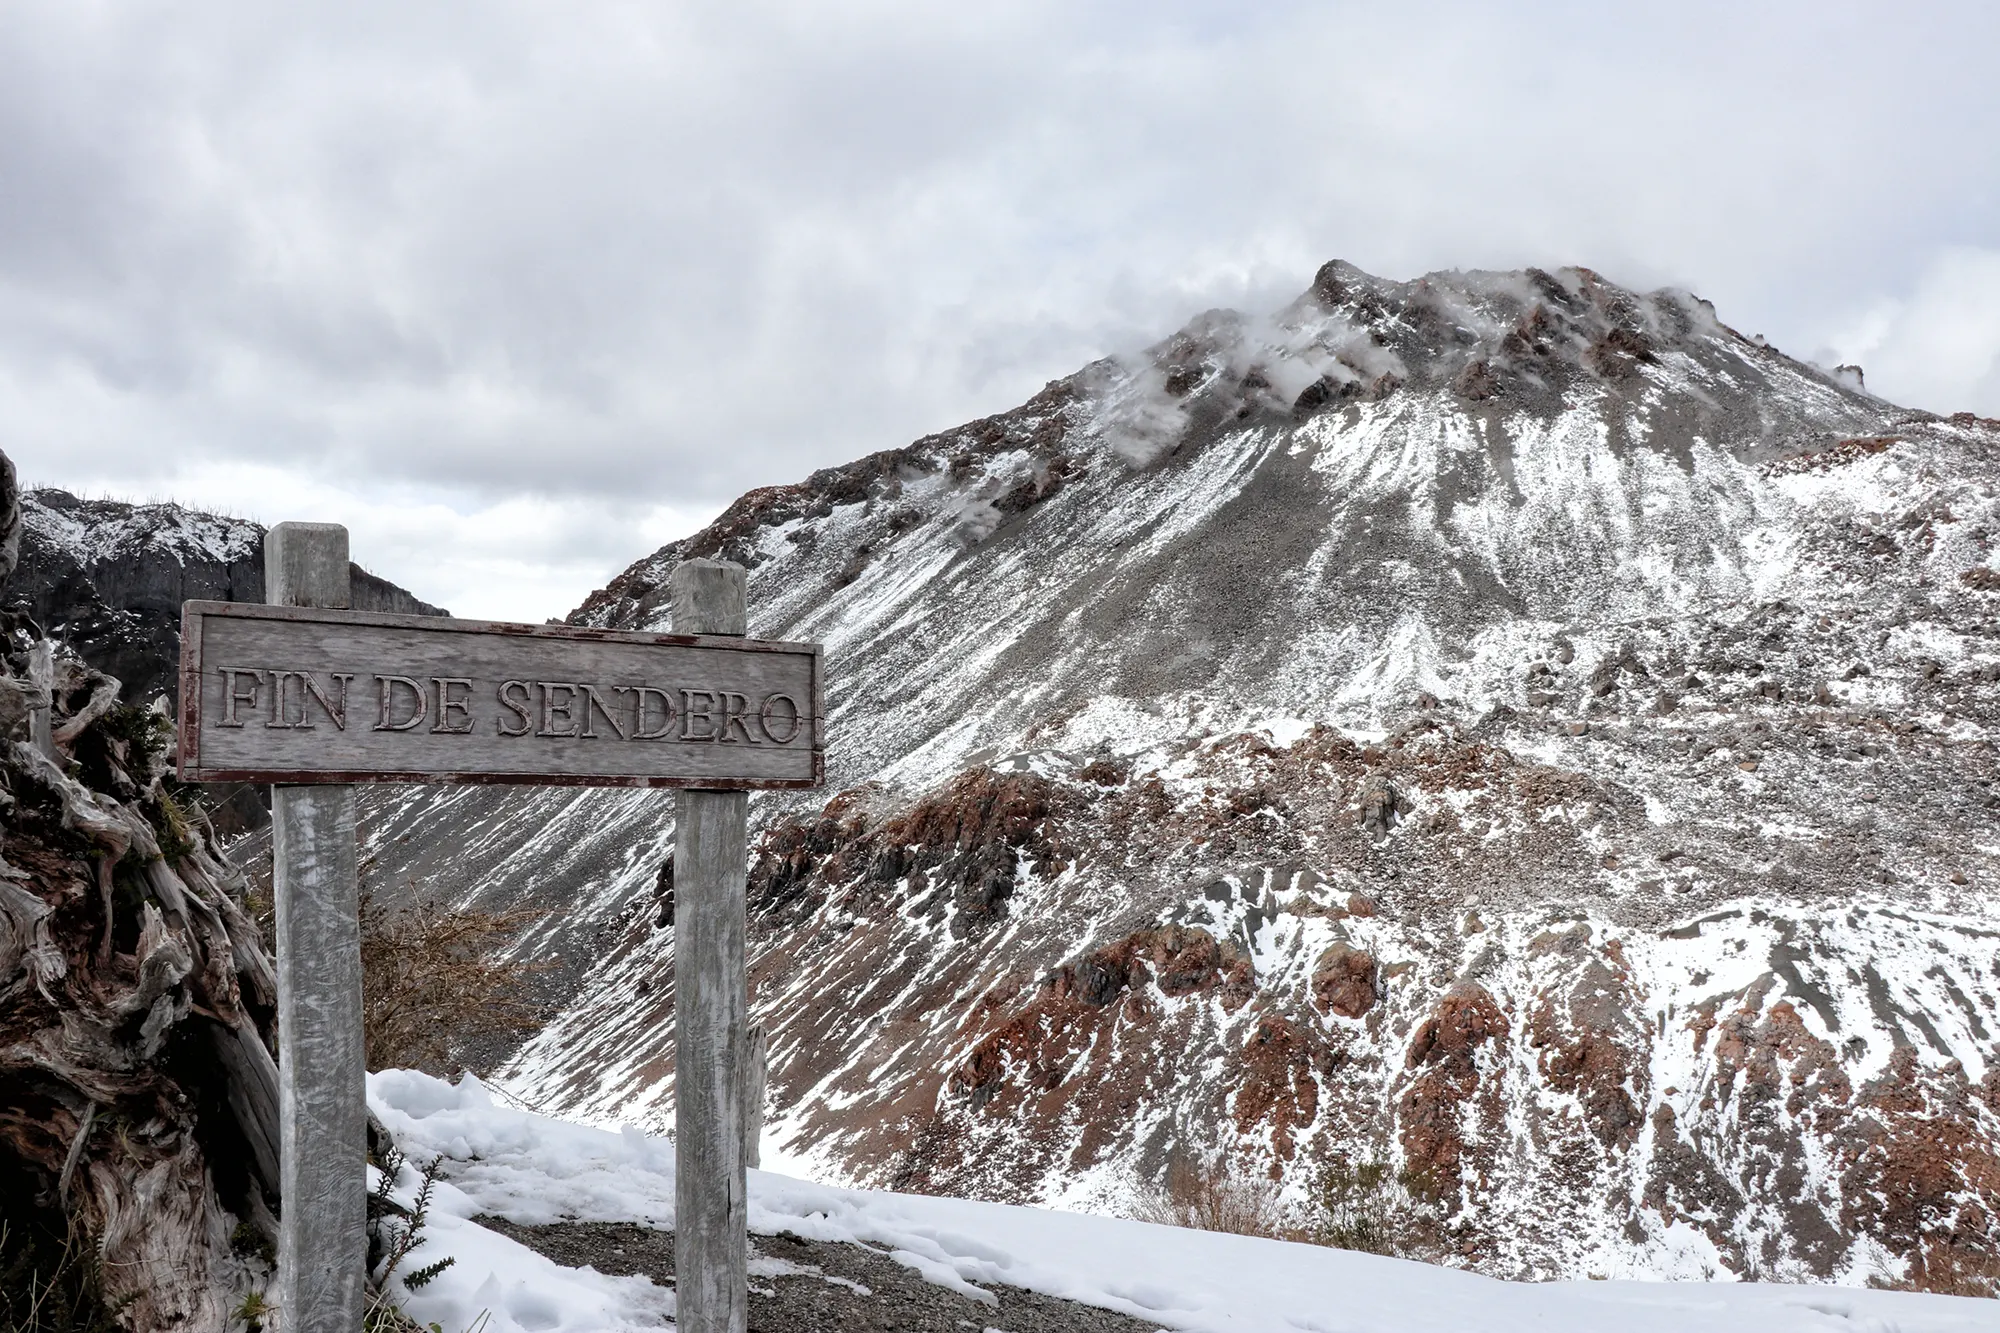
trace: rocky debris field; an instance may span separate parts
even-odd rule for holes
[[[990,1303],[931,1282],[879,1250],[862,1244],[817,1241],[779,1235],[752,1237],[748,1328],[751,1333],[890,1333],[992,1333],[1153,1333],[1157,1326],[1113,1312],[1013,1287],[986,1285]],[[639,1274],[669,1289],[674,1285],[674,1233],[633,1223],[577,1222],[523,1227],[492,1216],[475,1220],[570,1268],[588,1265],[608,1275]]]

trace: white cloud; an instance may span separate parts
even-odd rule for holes
[[[1945,413],[1967,409],[1986,416],[2000,416],[2000,249],[1956,248],[1946,250],[1930,260],[1908,297],[1882,299],[1857,314],[1830,339],[1838,360],[1862,365],[1871,391],[1892,400]]]
[[[1626,283],[1687,285],[1783,346],[1822,346],[1857,311],[1912,297],[1921,260],[1951,244],[1998,248],[2000,94],[1984,65],[2000,41],[2000,10],[1968,3],[1898,10],[1824,2],[1760,6],[1208,5],[633,4],[153,3],[65,0],[13,5],[0,29],[0,443],[38,480],[214,500],[188,487],[251,465],[284,474],[296,490],[493,523],[489,545],[534,541],[543,568],[572,570],[569,527],[514,523],[510,503],[590,513],[610,569],[645,551],[644,513],[710,514],[737,494],[1015,404],[1049,378],[1162,335],[1205,307],[1278,305],[1333,256],[1397,277],[1436,267],[1587,263]],[[455,607],[470,600],[418,577],[414,589]],[[575,603],[602,573],[553,598],[545,612]],[[464,565],[467,588],[513,576]]]

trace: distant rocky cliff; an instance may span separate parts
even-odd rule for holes
[[[25,615],[50,638],[66,645],[90,667],[120,681],[125,700],[143,706],[163,696],[171,713],[175,709],[182,601],[194,599],[263,602],[263,527],[253,522],[203,512],[172,503],[134,504],[108,500],[84,500],[57,488],[39,488],[21,497],[19,563],[6,592],[6,610]],[[216,831],[226,837],[263,826],[268,800],[267,788],[227,784],[210,789]],[[354,608],[405,614],[448,614],[354,565],[350,568]]]
[[[172,503],[136,504],[107,500],[85,500],[58,489],[42,487],[23,496],[20,568],[7,590],[10,607],[26,611],[54,638],[68,642],[89,665],[121,680],[127,699],[143,702],[164,694],[172,707],[182,601],[193,599],[263,602],[263,527],[253,522],[205,513]],[[351,572],[355,608],[405,614],[447,614],[397,586],[354,565]]]

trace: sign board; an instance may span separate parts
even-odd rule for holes
[[[189,601],[183,611],[179,773],[183,781],[247,781],[277,783],[514,783],[727,789],[808,788],[824,780],[820,646],[723,636],[652,634],[282,606]]]
[[[279,1211],[278,1300],[289,1333],[352,1333],[365,1322],[367,1261],[363,1020],[354,782],[512,783],[683,788],[675,803],[675,1029],[677,1326],[685,1333],[744,1333],[747,1328],[747,1174],[761,1108],[761,1078],[750,1077],[745,956],[748,788],[811,788],[823,782],[824,716],[819,645],[746,640],[746,571],[725,561],[683,560],[667,580],[676,635],[339,611],[351,597],[348,533],[339,524],[281,522],[265,534],[266,606],[188,601],[182,611],[179,772],[183,780],[272,782],[272,855],[277,967],[279,1172],[287,1202]]]

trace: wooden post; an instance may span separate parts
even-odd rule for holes
[[[53,736],[52,691],[54,676],[52,647],[45,639],[32,644],[28,650],[28,683],[35,692],[29,702],[29,739],[32,746],[46,757],[55,760],[56,752]]]
[[[273,858],[278,984],[280,1156],[279,1318],[284,1333],[356,1333],[364,1317],[366,1246],[366,1130],[354,795],[347,785],[273,786]],[[281,523],[268,531],[265,547],[266,602],[276,605],[345,608],[349,605],[348,533],[338,524]]]
[[[758,1168],[761,1164],[761,1132],[768,1077],[768,1040],[766,1031],[761,1023],[750,1028],[746,1039],[743,1083],[744,1109],[742,1130],[744,1162],[747,1168]]]
[[[676,1236],[677,1327],[684,1333],[747,1333],[747,1214],[744,1139],[745,1091],[747,792],[689,788],[678,793],[675,848]],[[729,563],[699,560],[681,563],[670,576],[669,594],[675,633],[743,636],[747,631],[745,570]]]

